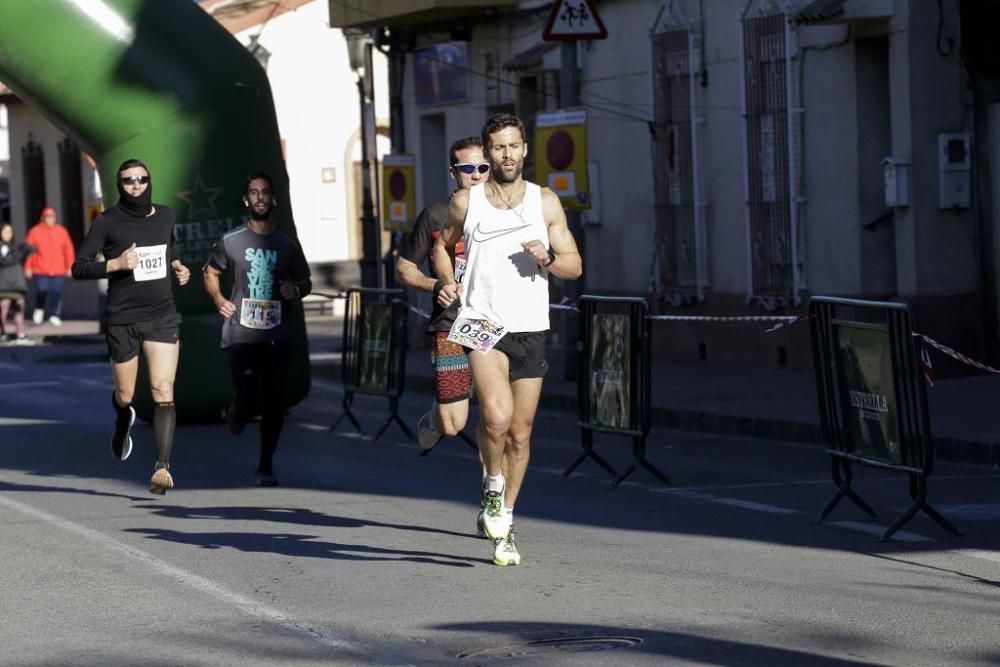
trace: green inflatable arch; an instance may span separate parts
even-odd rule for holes
[[[284,166],[271,91],[265,72],[249,52],[192,0],[33,0],[0,3],[0,80],[77,141],[96,160],[105,186],[106,205],[114,205],[116,168],[125,159],[137,157],[149,165],[154,182],[153,200],[171,206],[177,214],[176,238],[184,261],[192,270],[192,280],[183,288],[175,286],[175,297],[182,315],[180,364],[176,387],[178,416],[188,421],[217,418],[232,394],[227,357],[219,348],[221,320],[203,289],[200,273],[214,240],[224,231],[243,222],[242,188],[247,173],[258,168],[272,174],[281,204],[287,203],[288,177]],[[301,340],[294,341],[287,404],[295,404],[307,394],[310,381],[304,326],[300,326]],[[137,392],[136,409],[147,420],[153,411],[147,383]],[[296,233],[288,205],[274,210],[280,228]],[[303,324],[301,306],[290,313]]]

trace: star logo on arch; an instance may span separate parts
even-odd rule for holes
[[[218,217],[218,213],[215,200],[224,188],[220,187],[207,187],[200,174],[197,174],[191,190],[178,192],[177,196],[188,204],[188,219],[192,220],[200,217],[213,218]]]

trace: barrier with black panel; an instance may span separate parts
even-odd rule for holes
[[[373,437],[376,441],[394,421],[412,441],[414,435],[399,415],[399,399],[404,391],[408,312],[405,291],[401,289],[351,288],[346,291],[342,346],[343,412],[328,430],[333,431],[346,416],[360,434],[364,432],[351,409],[355,394],[387,397],[391,414]]]
[[[581,454],[563,473],[563,478],[567,477],[581,464],[589,458],[614,477],[611,485],[618,485],[640,466],[666,485],[671,485],[668,477],[646,459],[646,442],[650,430],[651,358],[650,327],[647,302],[641,298],[584,296],[579,301],[577,360],[577,411],[583,450]],[[602,457],[594,451],[594,436],[596,432],[627,436],[632,438],[633,462],[620,474]]]
[[[915,317],[907,304],[813,296],[809,304],[813,353],[821,426],[831,459],[832,477],[837,489],[815,521],[822,522],[843,498],[847,498],[872,517],[878,516],[852,487],[852,464],[857,463],[900,472],[908,475],[911,504],[882,534],[879,541],[885,541],[921,511],[951,533],[960,535],[957,529],[927,502],[927,480],[933,470],[934,448],[930,427],[926,389],[919,344],[914,335]]]

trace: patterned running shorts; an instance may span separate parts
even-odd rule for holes
[[[435,372],[435,389],[436,399],[439,404],[451,403],[469,399],[471,394],[471,373],[465,351],[462,346],[447,339],[448,332],[434,332],[431,357]]]

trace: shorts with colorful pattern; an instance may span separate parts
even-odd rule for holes
[[[447,339],[448,331],[433,332],[433,343],[431,357],[435,372],[435,389],[436,399],[439,404],[451,403],[470,399],[472,387],[470,366],[464,348],[460,345]]]

